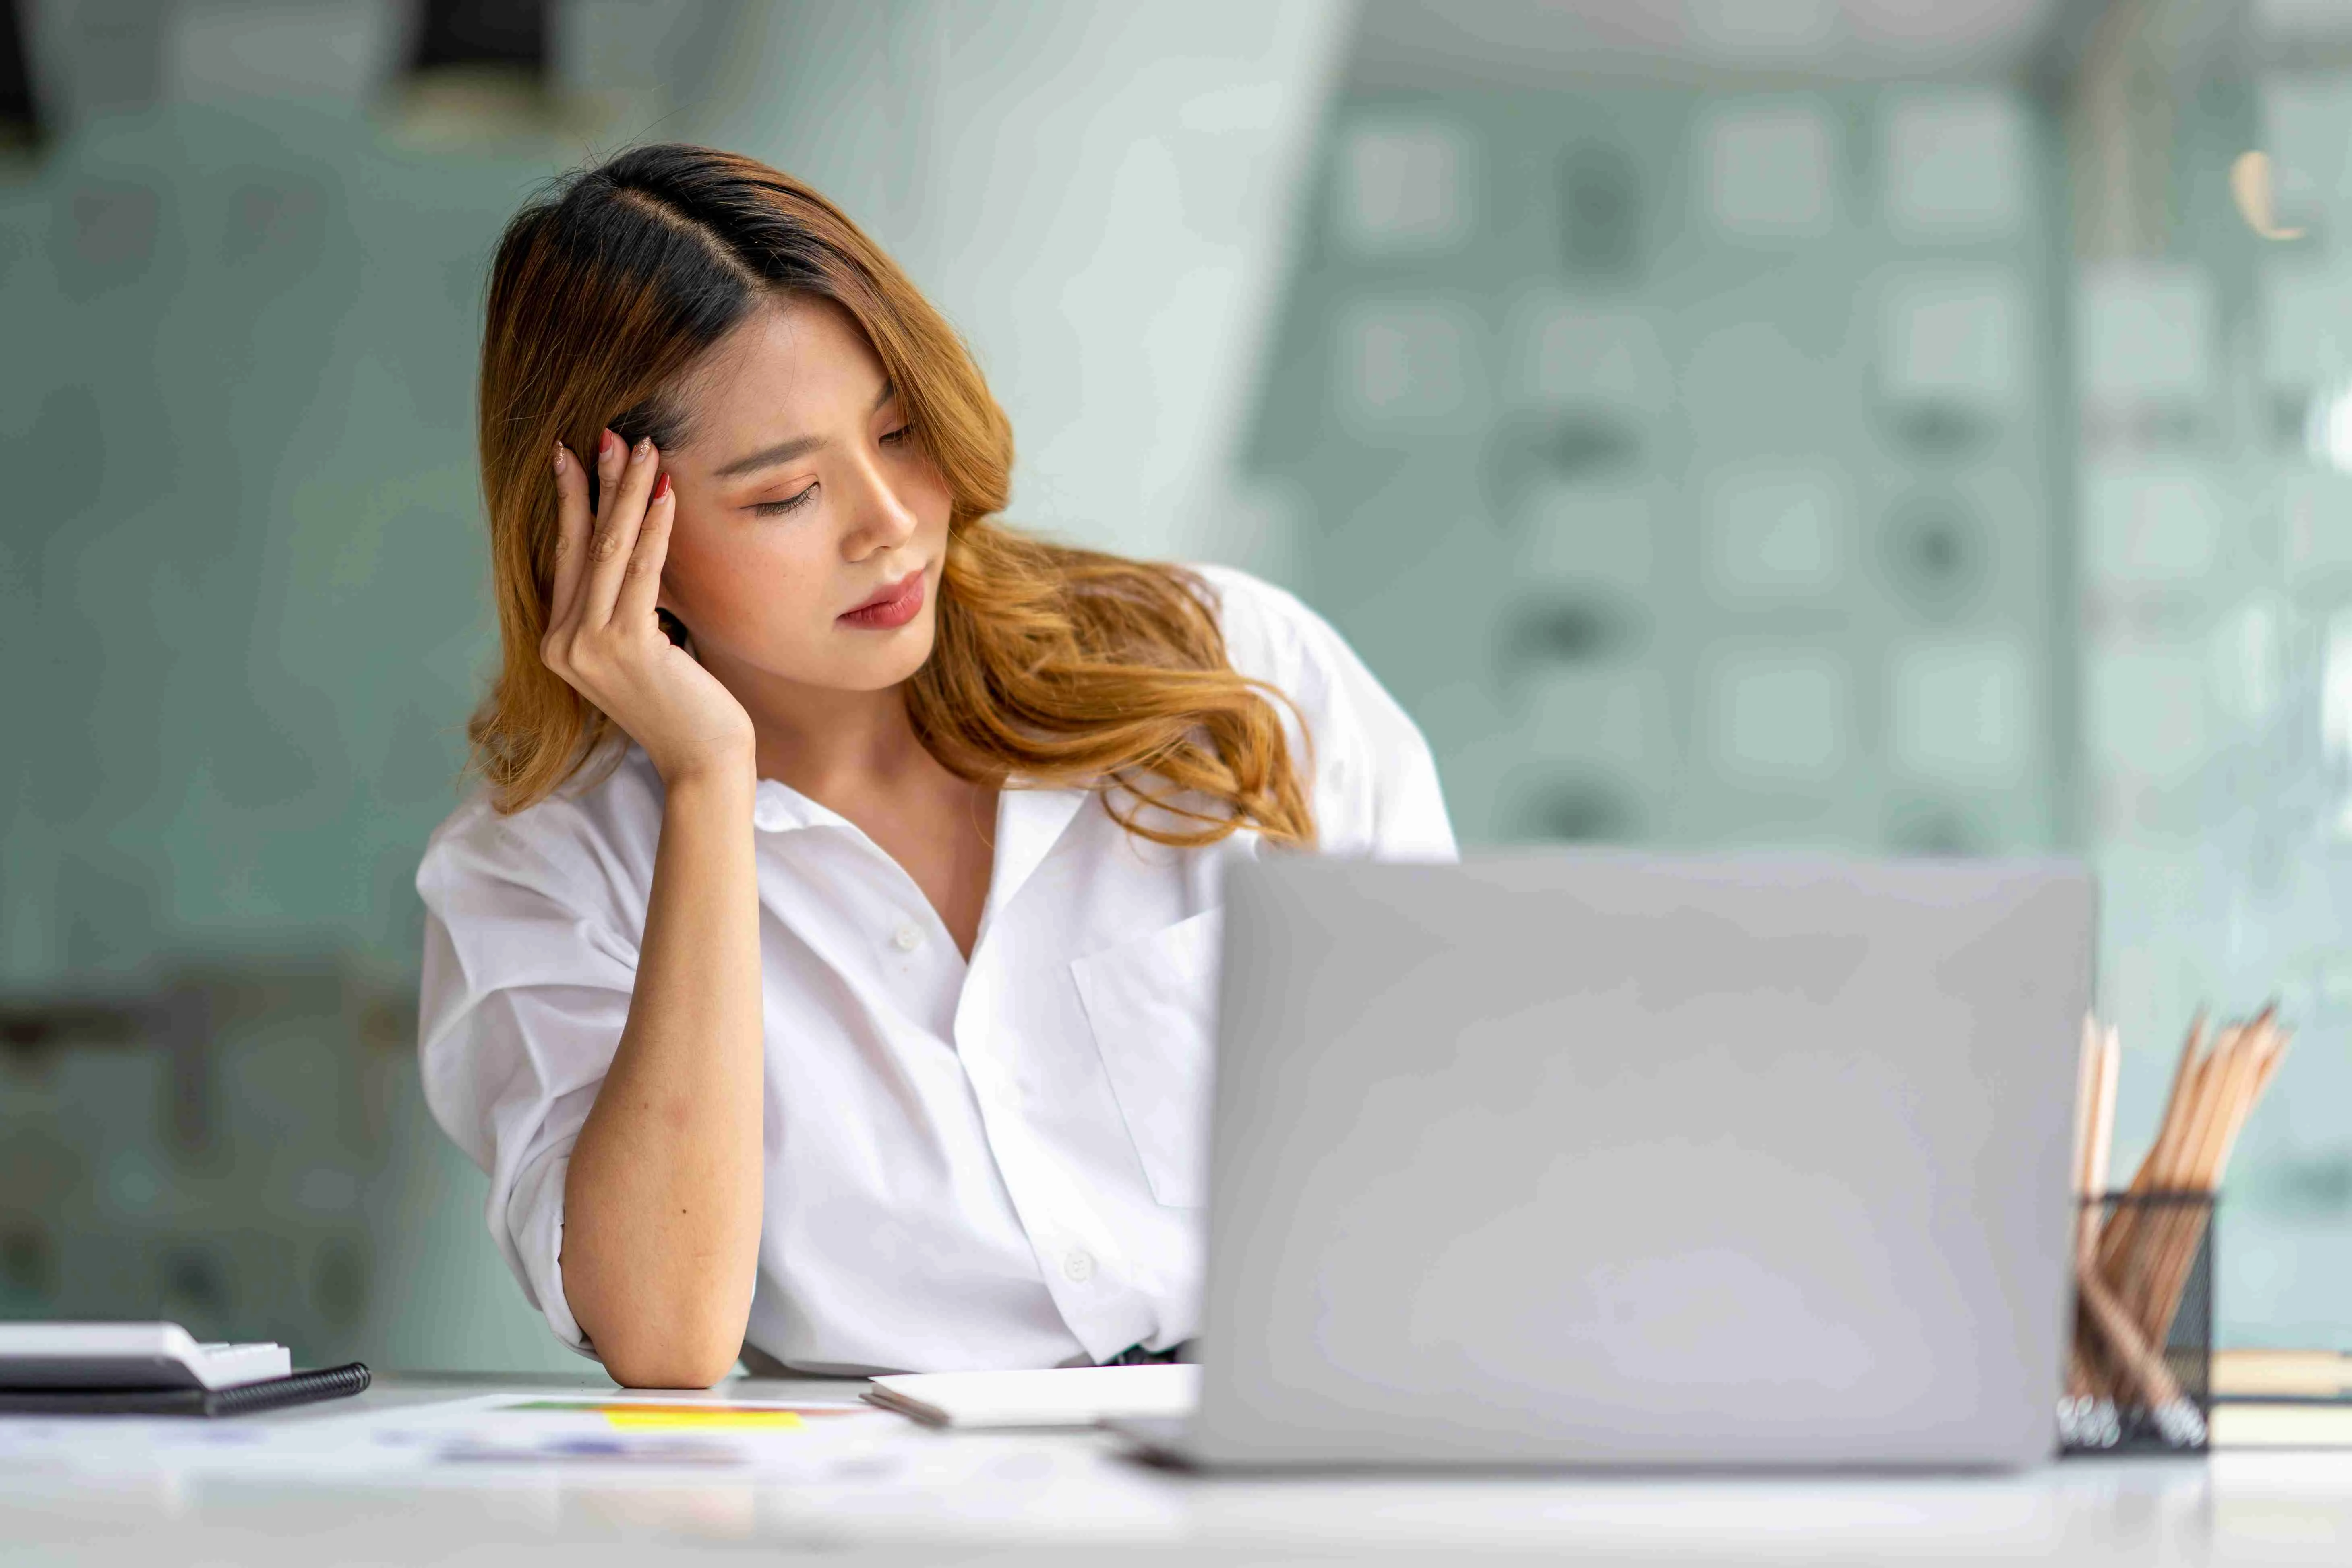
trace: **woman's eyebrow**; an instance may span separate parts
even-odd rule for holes
[[[726,479],[790,461],[829,445],[829,438],[818,437],[798,437],[758,450],[735,459],[714,471],[714,478]],[[895,395],[895,384],[886,377],[869,412],[879,411]]]

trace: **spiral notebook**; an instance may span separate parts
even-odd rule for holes
[[[0,1415],[70,1415],[91,1414],[229,1415],[355,1394],[367,1387],[372,1377],[363,1363],[294,1373],[287,1348],[275,1343],[199,1342],[177,1323],[41,1322],[0,1324]]]

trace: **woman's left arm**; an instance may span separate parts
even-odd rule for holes
[[[1206,567],[1202,572],[1218,594],[1229,657],[1237,671],[1266,680],[1288,695],[1296,711],[1286,716],[1286,729],[1303,724],[1308,742],[1297,760],[1314,770],[1313,802],[1321,847],[1329,852],[1386,859],[1454,860],[1459,855],[1432,751],[1416,724],[1335,628],[1292,594],[1231,567]]]
[[[1335,630],[1331,634],[1338,680],[1353,718],[1362,769],[1369,782],[1368,853],[1380,859],[1455,860],[1459,856],[1433,752],[1416,724]]]

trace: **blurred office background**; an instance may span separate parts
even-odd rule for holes
[[[1465,841],[1796,846],[1890,854],[2088,853],[2105,889],[2100,994],[2128,1042],[2118,1162],[2137,1158],[2189,1015],[2281,999],[2300,1039],[2232,1166],[2220,1254],[2225,1343],[2352,1343],[2352,9],[2326,0],[1586,0],[783,4],[542,0],[0,0],[0,1316],[152,1316],[391,1366],[567,1367],[484,1234],[481,1180],[424,1113],[413,1059],[416,852],[461,785],[462,727],[491,652],[469,409],[484,266],[500,224],[550,174],[639,139],[706,140],[774,161],[839,199],[965,330],[1017,428],[1016,521],[1130,552],[1234,561],[1297,589],[1345,631],[1431,736]]]

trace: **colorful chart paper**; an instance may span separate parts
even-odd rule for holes
[[[503,1411],[601,1415],[611,1427],[625,1430],[788,1430],[803,1427],[805,1417],[860,1414],[858,1407],[845,1405],[782,1405],[707,1403],[599,1402],[551,1400],[520,1403],[500,1407]]]

